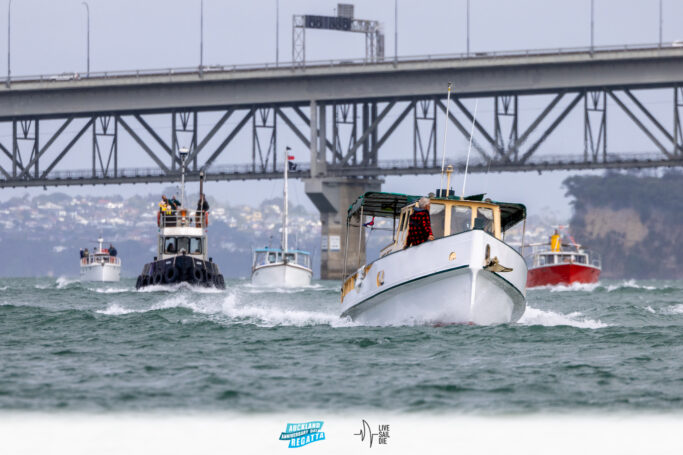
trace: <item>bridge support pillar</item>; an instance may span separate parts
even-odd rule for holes
[[[340,280],[342,277],[347,236],[346,227],[346,216],[348,208],[360,195],[367,191],[380,191],[382,180],[376,179],[342,178],[319,177],[305,180],[305,192],[319,210],[321,219],[321,262],[320,275],[321,279],[327,279]],[[365,260],[365,240],[363,235],[361,239],[360,250],[356,247],[349,248],[347,255],[347,271],[356,269],[359,263],[363,264]],[[358,226],[349,230],[348,241],[351,246],[358,245],[360,232]]]

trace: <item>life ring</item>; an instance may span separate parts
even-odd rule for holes
[[[178,275],[178,271],[176,267],[170,267],[165,270],[164,275],[164,282],[168,284],[168,283],[172,283],[176,281]]]
[[[161,284],[161,283],[163,280],[163,275],[161,271],[156,271],[152,278],[152,283],[155,285]]]
[[[202,270],[198,268],[194,268],[192,273],[193,275],[193,282],[196,283],[200,283],[204,280],[204,275]]]

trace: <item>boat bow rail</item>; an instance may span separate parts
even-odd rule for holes
[[[121,261],[118,257],[114,257],[107,254],[95,254],[88,257],[81,258],[81,265],[100,264],[104,264],[121,265]]]
[[[157,214],[157,223],[160,228],[173,227],[191,227],[204,228],[208,227],[209,221],[209,211],[193,211],[182,208],[171,212],[171,214],[164,213],[160,211]]]

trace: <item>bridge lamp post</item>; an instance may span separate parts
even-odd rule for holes
[[[394,52],[395,58],[394,57],[395,63],[397,63],[398,57],[398,46],[397,48],[398,40],[398,0],[395,0],[395,13],[394,17],[395,27],[395,37],[394,48],[395,48]]]
[[[660,49],[662,47],[663,39],[663,7],[662,0],[659,0],[659,45]]]
[[[591,54],[593,53],[594,49],[594,0],[591,0],[590,9],[591,7],[590,16],[590,50]]]
[[[276,29],[275,33],[276,47],[276,67],[280,66],[279,65],[279,0],[276,0]]]
[[[470,54],[470,0],[467,0],[466,5],[466,31],[467,35],[466,40],[466,51],[468,58]]]
[[[12,0],[9,0],[8,5],[7,28],[7,51],[8,55],[7,62],[7,77],[6,84],[8,88],[10,86],[11,70],[11,52],[10,41],[11,33],[10,35],[11,13],[11,8]]]
[[[200,0],[200,57],[199,70],[200,78],[203,74],[203,49],[204,29],[203,13],[204,9],[204,1]]]
[[[87,2],[82,2],[82,5],[85,6],[87,15],[87,77],[90,77],[90,19],[89,6]]]
[[[186,163],[186,159],[189,153],[189,149],[184,147],[179,149],[179,153],[181,160],[181,207],[185,207],[184,203],[185,191],[185,177]]]

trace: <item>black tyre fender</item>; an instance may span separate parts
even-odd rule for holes
[[[196,283],[200,283],[203,281],[204,275],[202,270],[198,268],[194,268],[192,274],[193,282]]]
[[[142,287],[147,286],[150,284],[151,278],[149,275],[143,275],[141,285]]]
[[[152,283],[155,285],[161,284],[161,283],[163,280],[163,275],[161,271],[157,271],[152,278]]]
[[[175,282],[178,276],[178,269],[175,267],[170,267],[165,270],[164,277],[164,282],[168,284],[168,283],[172,283]]]
[[[214,280],[214,275],[212,271],[208,269],[207,269],[205,273],[206,283],[209,286],[213,284]]]
[[[140,274],[137,278],[135,288],[138,289],[142,286],[143,278]]]

